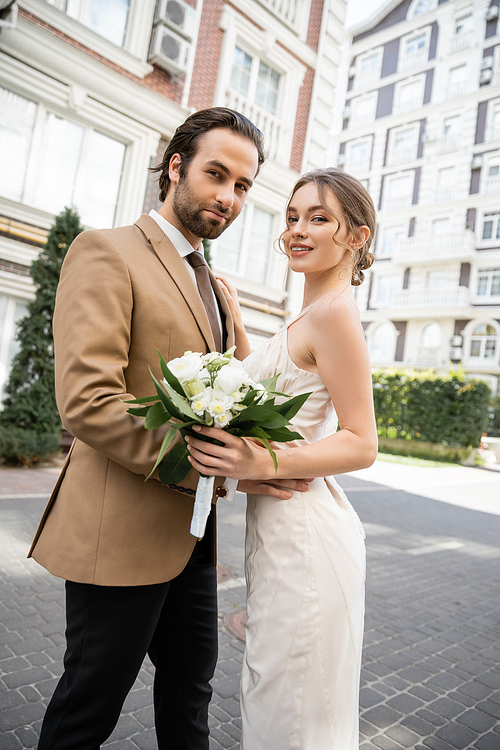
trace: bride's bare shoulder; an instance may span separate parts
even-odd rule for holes
[[[311,308],[311,318],[315,325],[323,323],[327,324],[333,317],[338,321],[340,319],[351,320],[359,323],[360,316],[357,304],[353,298],[346,295],[335,293],[329,293],[322,296]]]

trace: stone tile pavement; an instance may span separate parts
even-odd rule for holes
[[[471,750],[500,750],[500,475],[476,469],[403,467],[378,461],[372,469],[339,478],[367,530],[368,575],[367,582],[367,611],[361,697],[361,750]],[[63,583],[24,557],[58,470],[0,470],[0,750],[35,748],[44,708],[60,674],[64,640]],[[213,683],[214,697],[210,710],[211,750],[238,749],[240,728],[238,690],[243,643],[238,637],[244,604],[243,566],[244,500],[239,494],[233,504],[219,502],[219,539],[221,570],[219,589],[220,629],[220,659]],[[105,747],[117,750],[156,750],[151,699],[152,665],[146,662],[125,704],[120,721]]]

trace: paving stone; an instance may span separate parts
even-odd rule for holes
[[[401,713],[385,705],[380,705],[364,712],[363,717],[379,728],[385,728],[395,723],[402,717]]]
[[[419,740],[418,734],[400,725],[391,727],[386,730],[385,734],[405,748],[414,748],[415,742]]]
[[[423,705],[422,701],[406,693],[401,693],[387,701],[387,705],[395,709],[403,714],[409,714],[414,712],[415,710]]]
[[[456,722],[451,721],[446,725],[438,729],[435,735],[447,742],[458,750],[462,750],[472,743],[478,737],[478,733]]]
[[[479,738],[475,743],[473,747],[479,750],[498,750],[499,746],[499,735],[495,733],[488,733]]]
[[[446,697],[442,697],[429,704],[428,708],[435,713],[448,719],[452,719],[453,718],[463,711],[463,706],[458,702]]]
[[[385,696],[381,693],[374,689],[365,687],[360,690],[360,703],[361,707],[366,708],[370,708],[385,700]]]
[[[372,739],[372,745],[383,750],[401,750],[401,745],[392,740],[391,738],[385,735],[380,735]]]
[[[480,733],[484,733],[493,727],[496,723],[496,719],[483,711],[478,709],[473,709],[465,712],[457,717],[457,722],[461,723],[470,728]]]
[[[500,719],[500,708],[499,704],[493,702],[488,700],[482,701],[477,704],[477,708],[481,710],[496,718],[496,719]]]

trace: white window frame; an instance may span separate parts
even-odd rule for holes
[[[440,167],[437,171],[436,176],[436,202],[446,202],[454,199],[456,191],[456,180],[457,168],[453,165],[448,164],[448,165]],[[447,176],[446,184],[442,184],[442,177],[440,177],[446,173]]]
[[[450,66],[447,78],[446,99],[452,99],[460,97],[467,93],[469,81],[468,78],[468,66],[467,62],[463,62]],[[458,83],[451,85],[451,75],[453,70],[464,69],[465,73],[462,80]]]
[[[397,245],[400,238],[406,239],[408,232],[408,227],[406,222],[398,224],[392,224],[386,225],[380,228],[380,239],[377,243],[376,254],[377,259],[392,258],[397,252]],[[384,247],[385,244],[388,237],[392,237],[389,248]]]
[[[214,104],[229,107],[240,111],[251,119],[264,133],[266,148],[269,158],[289,167],[293,136],[293,127],[297,114],[298,95],[307,69],[302,63],[277,44],[268,33],[255,26],[228,5],[224,5],[219,26],[224,32]],[[281,75],[277,114],[273,115],[229,87],[235,47],[239,47],[252,57],[261,60]]]
[[[474,290],[475,301],[478,303],[489,304],[500,304],[500,288],[497,295],[493,295],[491,292],[493,277],[500,277],[500,266],[493,268],[477,269]],[[486,293],[479,295],[479,285],[480,279],[486,278]]]
[[[500,98],[489,100],[487,117],[486,132],[486,142],[500,141]],[[497,114],[496,118],[493,116]],[[497,121],[495,124],[495,118]]]
[[[396,166],[400,164],[415,160],[417,158],[418,146],[418,138],[420,130],[420,124],[416,122],[402,125],[398,127],[391,129],[389,134],[388,163],[389,166]],[[399,134],[411,131],[413,135],[413,142],[411,146],[406,146],[403,148],[396,148],[396,141]]]
[[[243,92],[233,88],[233,90],[254,104],[266,110],[271,115],[277,117],[280,113],[280,104],[283,74],[268,62],[264,57],[253,54],[246,49],[244,45],[237,44],[234,49],[235,53],[237,48],[251,59],[248,92]],[[260,103],[256,102],[257,87],[258,83],[259,69],[261,63],[265,65],[279,76],[278,89],[277,94],[275,111],[272,111]],[[229,87],[232,88],[231,83],[231,76],[230,74]],[[231,74],[233,67],[231,66]]]
[[[478,242],[482,245],[488,245],[495,244],[500,247],[500,210],[498,211],[484,212],[482,216],[481,227],[480,231],[478,234]],[[489,238],[483,238],[485,222],[493,221],[492,228],[492,236]]]
[[[396,84],[395,97],[396,106],[395,107],[395,114],[401,114],[419,109],[423,106],[423,100],[425,84],[425,78],[421,73],[420,75],[410,78],[403,79]],[[420,94],[406,101],[401,98],[401,93],[407,86],[419,84]]]
[[[463,361],[465,365],[484,366],[490,368],[498,365],[500,356],[500,326],[496,320],[485,318],[478,318],[469,322],[462,333],[464,341],[463,350],[464,354]],[[481,352],[479,356],[471,356],[471,345],[474,338],[474,331],[481,325],[490,326],[496,333],[482,338],[481,339]],[[484,353],[486,346],[486,341],[494,337],[496,344],[495,357],[485,357]]]
[[[408,20],[418,17],[427,13],[437,8],[437,0],[414,0],[408,11],[407,16]],[[419,7],[422,3],[426,4],[425,9],[419,12]]]
[[[491,156],[487,159],[486,164],[481,171],[482,185],[481,193],[488,194],[494,194],[500,192],[500,153]],[[497,169],[497,174],[490,176],[490,170],[493,168]]]
[[[365,136],[346,143],[345,166],[345,172],[351,172],[356,175],[368,172],[370,167],[373,144],[373,136]],[[353,159],[353,150],[365,143],[367,147],[367,156],[363,159]]]
[[[147,62],[148,53],[155,7],[155,0],[130,0],[130,5],[123,48],[117,46],[71,17],[65,12],[51,5],[44,0],[23,0],[22,7],[55,28],[128,71],[141,78],[153,71],[153,66]]]
[[[244,223],[241,238],[241,244],[238,256],[238,268],[234,270],[228,269],[218,262],[217,253],[217,240],[211,241],[211,252],[213,252],[213,266],[222,273],[230,274],[232,278],[244,279],[259,289],[266,286],[276,289],[281,289],[281,280],[276,272],[275,262],[274,242],[279,233],[277,229],[278,214],[268,207],[252,201],[247,200],[245,204]],[[264,281],[249,280],[245,269],[248,258],[251,258],[254,214],[255,208],[266,212],[272,215],[271,233],[269,251]],[[239,217],[234,221],[238,221]]]
[[[418,29],[415,29],[411,32],[403,36],[400,41],[400,45],[398,65],[398,71],[403,71],[426,64],[428,59],[430,40],[430,26]],[[407,50],[408,44],[420,37],[424,37],[424,46],[408,54]]]
[[[366,333],[366,339],[371,361],[375,364],[384,364],[393,363],[395,360],[397,341],[399,334],[399,332],[392,321],[383,319],[377,321],[373,321],[367,328]],[[377,359],[375,358],[374,345],[377,331],[379,331],[385,326],[389,332],[389,326],[392,326],[392,339],[391,346],[387,348],[392,350],[392,357],[388,356],[387,358]]]
[[[412,205],[413,191],[415,175],[414,170],[387,175],[384,182],[383,197],[383,211],[392,211],[410,207]],[[391,185],[395,181],[402,179],[406,178],[409,183],[409,190],[407,193],[392,195]]]
[[[350,103],[351,113],[349,121],[349,125],[352,129],[372,122],[375,120],[376,108],[377,104],[376,95],[374,92],[369,92],[371,93],[352,99]],[[366,102],[371,102],[371,107],[368,111],[361,115],[355,116],[355,110],[359,104],[362,104]]]
[[[355,84],[357,88],[368,84],[380,79],[382,60],[382,51],[381,47],[376,49],[373,49],[359,56],[356,61],[356,75]],[[363,62],[371,58],[372,57],[376,57],[376,63],[368,72],[363,72]]]
[[[374,302],[377,308],[383,308],[392,307],[392,300],[394,293],[402,289],[402,282],[401,275],[396,273],[381,273],[376,275],[376,284]],[[384,298],[380,299],[380,293],[383,282],[389,279],[389,293],[387,299],[384,295]],[[394,288],[390,290],[394,283]]]

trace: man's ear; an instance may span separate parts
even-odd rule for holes
[[[175,153],[171,158],[169,165],[169,177],[172,184],[178,184],[180,177],[180,167],[182,159],[181,154]]]

